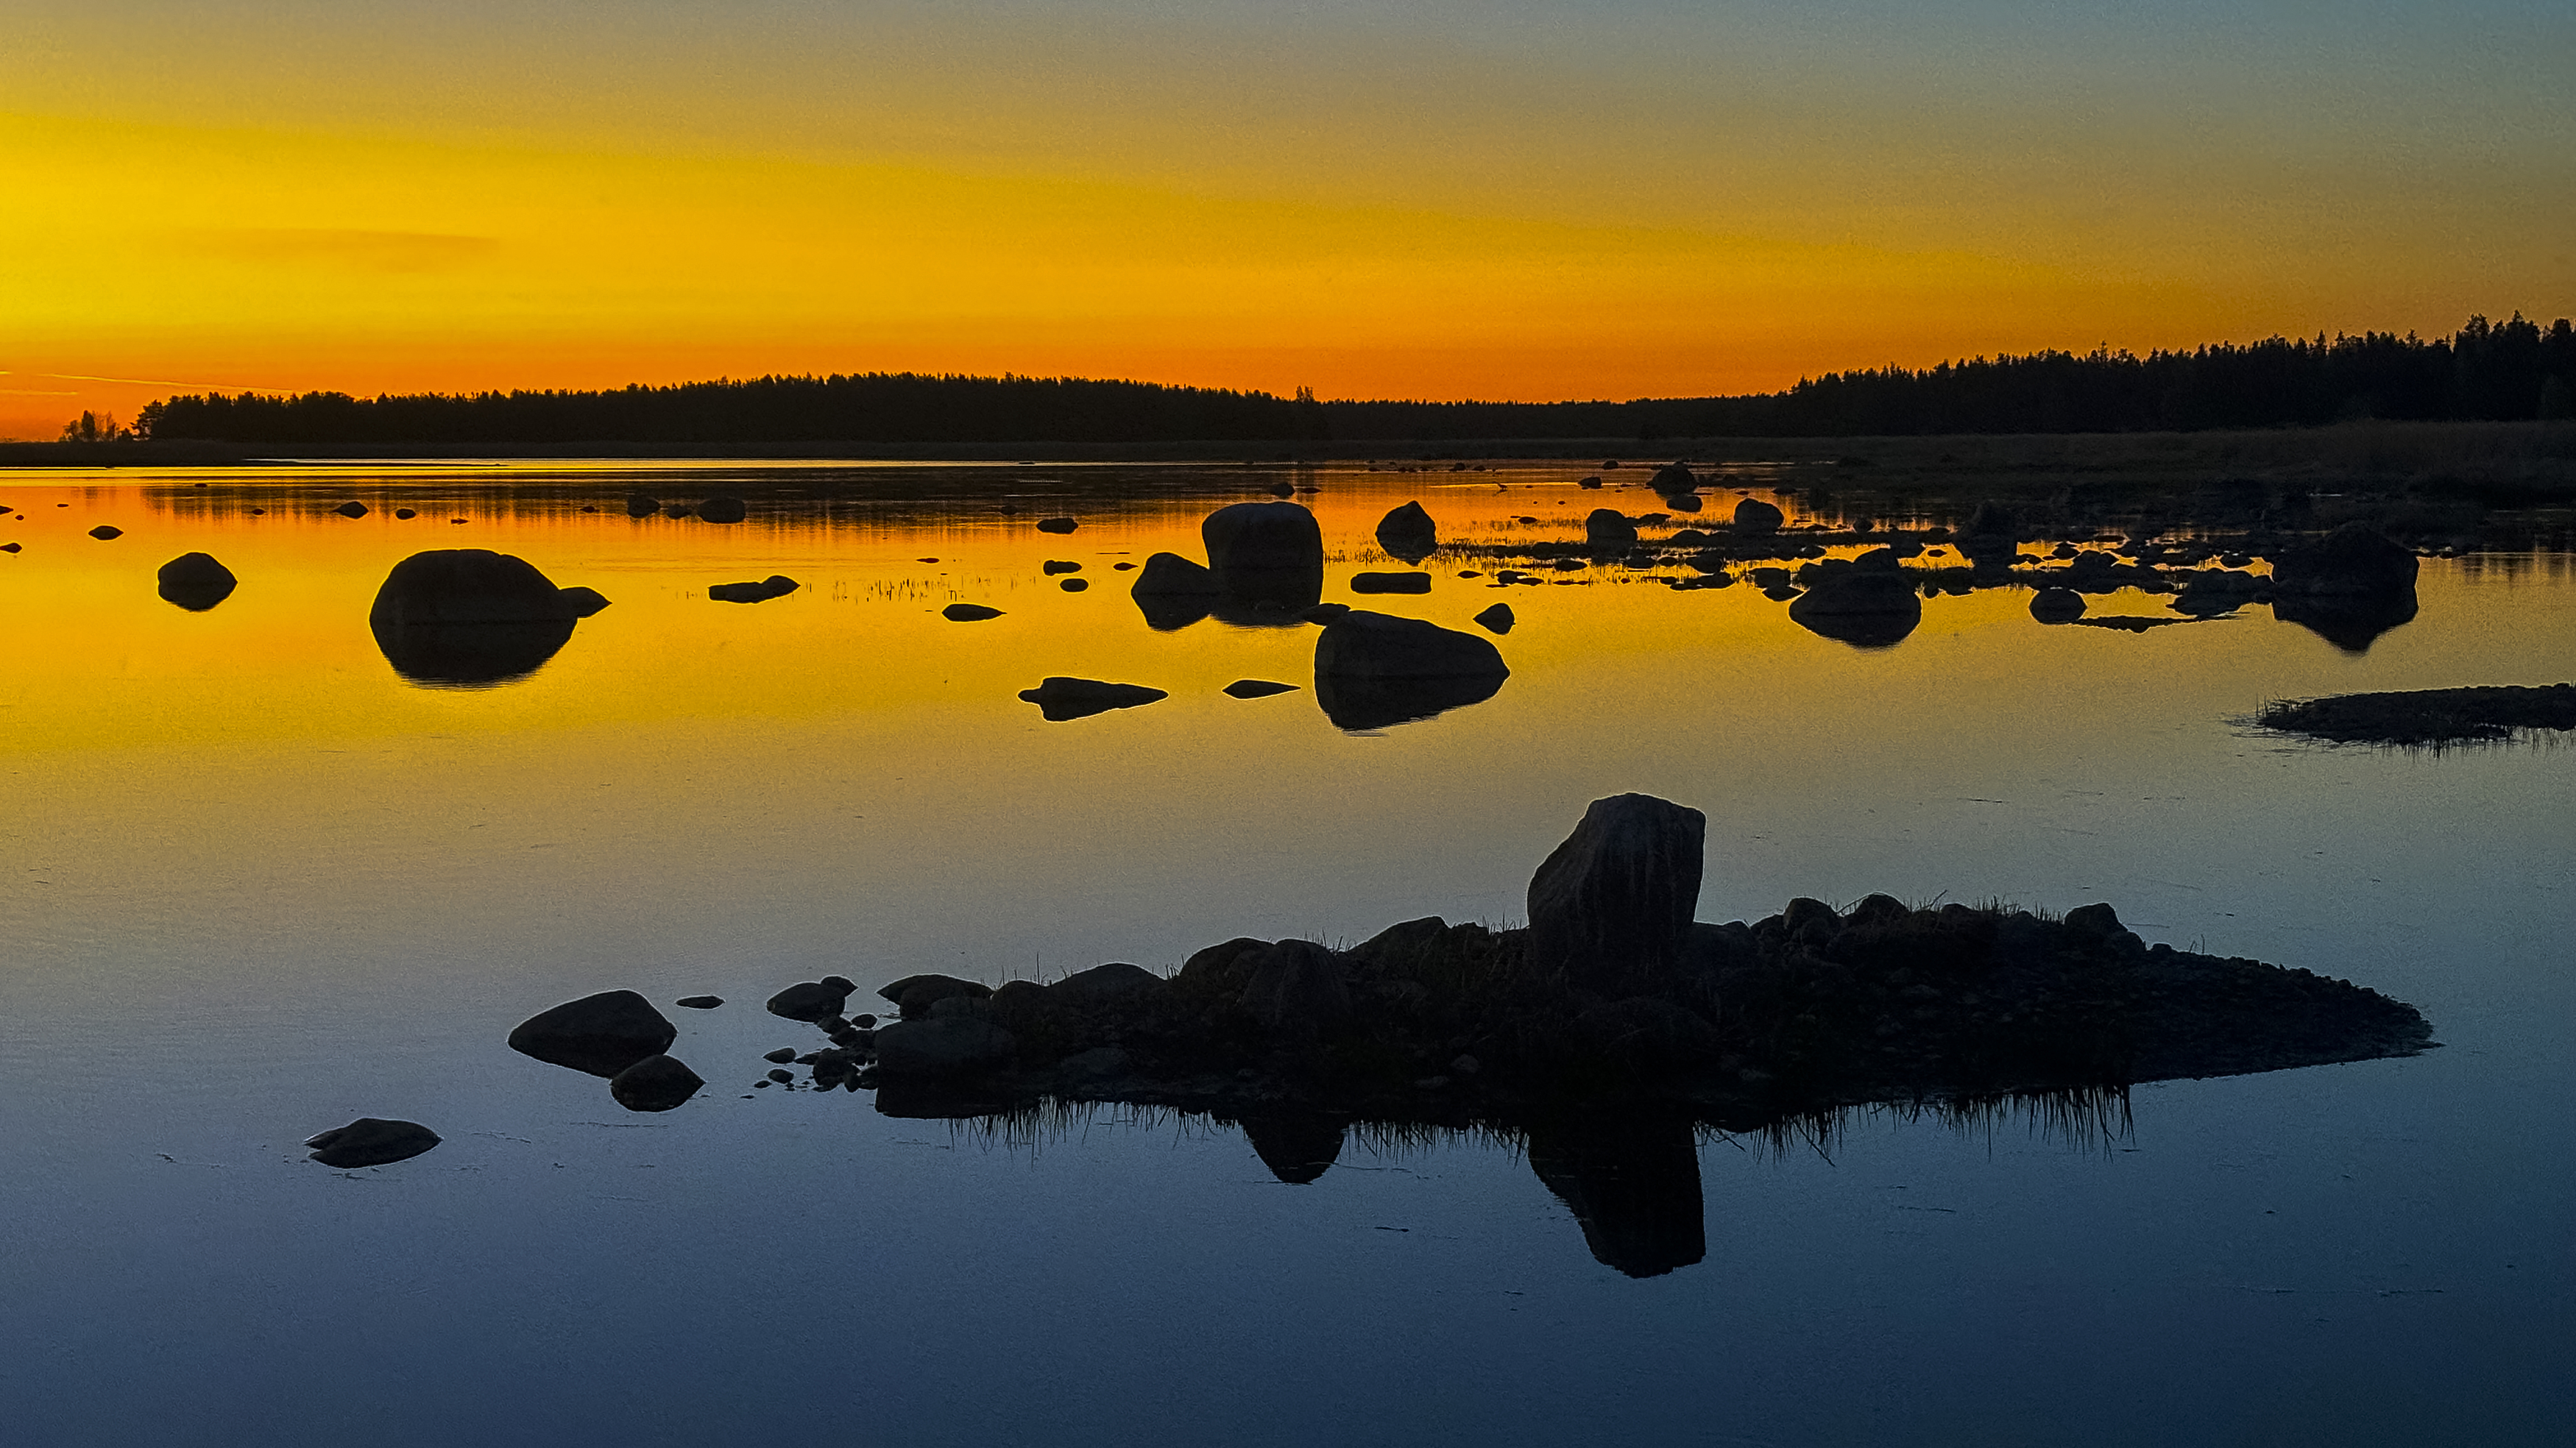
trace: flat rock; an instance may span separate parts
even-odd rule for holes
[[[614,989],[560,1005],[524,1020],[508,1037],[509,1048],[539,1060],[603,1077],[613,1077],[639,1060],[663,1053],[677,1036],[676,1027],[636,991]]]
[[[311,1158],[333,1168],[350,1169],[384,1165],[418,1156],[441,1143],[441,1138],[427,1127],[408,1121],[361,1117],[346,1126],[319,1133],[304,1143],[312,1149]]]
[[[798,590],[801,584],[783,575],[772,575],[756,582],[737,582],[709,586],[708,596],[711,600],[738,603],[756,603],[788,595]]]
[[[1363,572],[1353,576],[1349,584],[1353,592],[1364,594],[1426,594],[1431,590],[1432,576],[1426,572]]]
[[[951,604],[942,609],[942,616],[951,621],[982,621],[1002,616],[1004,611],[984,605],[960,602]]]
[[[721,1007],[724,1003],[723,998],[712,995],[693,995],[675,1000],[675,1005],[686,1008],[697,1009],[713,1009]]]
[[[1240,679],[1226,686],[1222,692],[1231,697],[1241,700],[1261,698],[1298,690],[1299,686],[1271,681],[1251,679]]]
[[[1049,675],[1035,688],[1018,692],[1019,699],[1039,705],[1042,717],[1051,722],[1063,722],[1114,710],[1137,707],[1169,697],[1167,692],[1146,686]]]

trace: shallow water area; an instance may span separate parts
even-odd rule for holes
[[[707,1442],[841,1425],[910,1442],[1521,1442],[1560,1438],[2027,1443],[2546,1441],[2576,1434],[2576,1209],[2567,1126],[2576,752],[2542,742],[2423,753],[2292,744],[2246,722],[2267,698],[2576,679],[2576,582],[2560,554],[2426,560],[2415,617],[2352,650],[2260,609],[2143,633],[2039,626],[2018,588],[1930,598],[1901,642],[1863,649],[1803,629],[1753,587],[1678,591],[1611,561],[1500,589],[1483,553],[1434,553],[1422,596],[1355,595],[1386,510],[1419,499],[1449,544],[1578,538],[1591,508],[1659,509],[1654,493],[1556,463],[1417,473],[1294,467],[517,465],[0,473],[0,615],[9,625],[0,689],[0,1144],[1,1415],[12,1442],[430,1440]],[[759,1004],[791,981],[942,971],[995,983],[1129,960],[1160,971],[1231,935],[1355,941],[1411,916],[1518,923],[1529,873],[1594,798],[1633,789],[1708,813],[1703,920],[1759,919],[1794,895],[2114,905],[2146,939],[2346,976],[2421,1007],[2444,1048],[2419,1057],[2142,1088],[2101,1118],[1862,1112],[1815,1136],[1699,1140],[1706,1260],[1642,1280],[1597,1261],[1572,1213],[1509,1140],[1360,1133],[1313,1183],[1282,1184],[1231,1125],[1115,1109],[995,1128],[882,1116],[865,1095],[751,1087],[771,1046],[820,1044]],[[1209,509],[1305,486],[1329,552],[1323,598],[1462,628],[1497,600],[1514,609],[1501,690],[1429,718],[1348,732],[1317,706],[1312,625],[1150,627],[1117,565],[1198,547]],[[611,600],[528,667],[464,688],[405,677],[368,627],[370,600],[405,556],[493,548]],[[510,1053],[510,1026],[557,1001],[625,986],[661,1004],[709,1088],[667,1115],[621,1112],[597,1080]],[[371,1114],[426,1122],[446,1140],[414,1160],[342,1174],[304,1159],[303,1137]],[[1056,723],[1016,695],[1054,674],[1149,686],[1168,698]],[[203,612],[157,597],[154,570],[187,551],[210,552],[241,581]],[[742,496],[746,522],[626,514],[636,491],[669,504]],[[780,574],[799,588],[755,604],[714,601],[708,588]],[[1790,475],[1728,477],[1803,518]],[[2160,616],[2164,600],[2127,592],[2097,611]],[[1238,700],[1242,678],[1299,687]]]

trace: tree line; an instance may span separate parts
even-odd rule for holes
[[[2446,340],[2378,333],[2151,351],[2050,352],[1825,374],[1776,393],[1721,397],[1537,403],[1318,400],[1303,387],[1293,395],[1107,380],[881,373],[762,377],[604,390],[354,396],[332,392],[174,396],[145,406],[131,431],[146,438],[327,446],[392,445],[1117,443],[1818,436],[2158,431],[2308,425],[2363,418],[2446,420],[2576,418],[2576,330],[2563,318],[2545,328],[2517,314],[2500,324],[2479,316]]]

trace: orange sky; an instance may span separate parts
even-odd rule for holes
[[[1932,22],[1876,7],[1452,5],[858,4],[826,12],[765,0],[713,14],[673,4],[463,4],[432,18],[390,7],[37,1],[0,77],[0,436],[48,436],[82,406],[124,413],[175,388],[387,390],[608,385],[778,371],[944,370],[1109,375],[1351,396],[1616,397],[1771,389],[1818,370],[2052,346],[2151,346],[2363,327],[2448,331],[2473,311],[2576,312],[2575,19],[2534,6],[2314,23],[2285,3],[2135,17],[1971,4]]]

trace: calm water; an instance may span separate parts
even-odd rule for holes
[[[719,1443],[815,1432],[894,1442],[2546,1443],[2576,1437],[2576,1048],[2575,750],[2516,746],[2430,756],[2287,746],[2239,722],[2267,697],[2576,678],[2576,585],[2562,559],[2427,561],[2419,617],[2355,655],[2268,613],[2137,634],[2034,625],[2018,591],[1936,599],[1900,646],[1868,652],[1808,634],[1750,588],[1674,593],[1614,567],[1504,594],[1455,577],[1383,606],[1453,626],[1507,598],[1512,679],[1488,702],[1366,735],[1334,729],[1308,690],[1242,703],[1218,691],[1244,676],[1310,684],[1312,628],[1148,630],[1113,564],[1197,547],[1196,519],[1277,479],[1314,482],[1340,601],[1386,508],[1418,497],[1452,537],[1571,537],[1591,504],[1562,468],[1412,475],[1177,468],[449,469],[0,475],[0,621],[0,1244],[0,1415],[9,1443]],[[1515,921],[1528,874],[1592,798],[1632,789],[1701,807],[1711,822],[1702,919],[1763,916],[1794,894],[2114,904],[2145,937],[2345,975],[2421,1006],[2446,1047],[2421,1058],[2140,1088],[2109,1136],[1862,1114],[1831,1140],[1703,1144],[1707,1260],[1650,1281],[1613,1272],[1508,1142],[1353,1147],[1314,1185],[1275,1182],[1232,1128],[1121,1113],[1010,1136],[877,1115],[866,1096],[748,1091],[769,1046],[814,1044],[757,1002],[817,973],[1047,978],[1114,958],[1159,967],[1234,934],[1356,940],[1401,917]],[[385,571],[417,549],[507,550],[614,600],[529,678],[483,690],[414,687],[376,650],[365,614]],[[668,1116],[626,1116],[593,1081],[507,1052],[508,1027],[547,1004],[616,986],[731,1002],[673,1016],[711,1090]],[[303,1159],[300,1138],[363,1113],[426,1121],[446,1144],[396,1167],[341,1175]],[[1056,725],[1013,696],[1051,673],[1155,685],[1162,703]],[[219,608],[189,614],[153,596],[160,563],[200,548],[243,579]],[[745,525],[624,517],[637,482],[663,497],[750,496]],[[707,586],[778,572],[806,587],[758,606],[709,602]],[[1089,592],[1065,593],[1043,561],[1080,562]],[[984,624],[941,620],[955,600],[1006,610]]]

